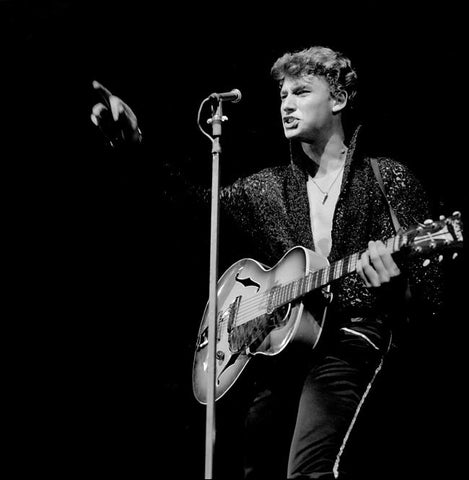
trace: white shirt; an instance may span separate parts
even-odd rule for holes
[[[325,187],[329,188],[329,185],[323,185],[319,179],[314,179],[320,186],[323,191],[321,191],[313,181],[311,176],[308,177],[307,184],[307,188],[310,211],[310,218],[315,248],[316,252],[326,257],[329,255],[332,244],[332,235],[331,237],[333,219],[335,208],[340,192],[344,169],[342,168],[329,191]],[[324,192],[328,192],[326,201],[324,203],[325,194]]]

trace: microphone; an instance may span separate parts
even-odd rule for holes
[[[218,100],[216,101],[221,101],[221,100],[230,102],[237,103],[241,100],[242,96],[240,90],[236,89],[232,90],[228,92],[218,93],[213,93],[208,97],[211,99]]]

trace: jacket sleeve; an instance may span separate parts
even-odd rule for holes
[[[255,256],[255,233],[253,227],[257,222],[251,195],[252,181],[256,174],[240,178],[227,185],[220,184],[219,199],[219,237],[220,267],[222,271],[230,265],[241,258]],[[181,222],[187,221],[198,226],[195,235],[200,236],[206,231],[206,238],[209,239],[211,214],[211,186],[201,183],[189,173],[185,173],[184,166],[178,166],[168,163],[161,167],[158,180],[159,202],[162,209],[166,209],[181,218]]]
[[[421,254],[405,253],[397,259],[402,259],[399,265],[408,279],[408,295],[410,316],[415,318],[416,316],[424,318],[440,316],[444,305],[445,270],[444,264],[440,263],[441,251],[429,249]],[[384,166],[383,170],[383,177],[389,199],[391,204],[395,210],[402,228],[406,230],[433,218],[430,199],[422,184],[408,167],[395,161]]]

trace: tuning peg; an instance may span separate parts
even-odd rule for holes
[[[438,258],[438,262],[442,262],[443,258],[444,258],[443,255],[439,255]]]
[[[458,256],[458,252],[454,252],[452,256],[452,258],[453,260],[457,258]]]
[[[425,267],[429,265],[430,263],[430,259],[425,259],[422,265]]]

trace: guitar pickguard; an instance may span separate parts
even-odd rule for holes
[[[274,329],[279,328],[285,325],[288,319],[289,305],[286,305],[270,313],[262,315],[254,319],[248,323],[237,326],[230,330],[229,335],[229,345],[232,352],[248,351],[253,354],[266,338]]]

